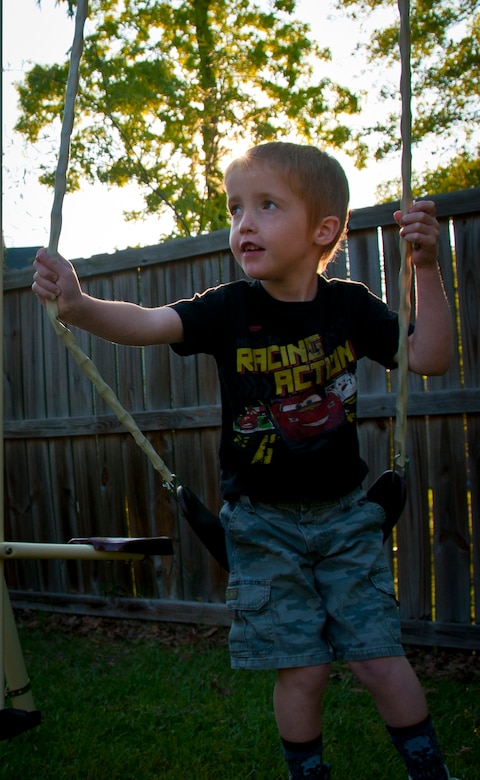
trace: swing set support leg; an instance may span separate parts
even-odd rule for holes
[[[36,710],[21,647],[8,592],[5,583],[3,583],[3,620],[4,634],[3,653],[6,694],[12,705],[8,708],[4,706],[0,711],[0,740],[10,739],[40,724],[42,715]]]

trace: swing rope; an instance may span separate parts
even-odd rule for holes
[[[408,393],[408,334],[411,312],[411,291],[412,277],[411,244],[400,236],[401,264],[399,274],[399,338],[398,361],[398,385],[396,401],[396,417],[394,439],[395,466],[403,473],[408,460],[406,454],[407,415]],[[402,186],[401,211],[404,215],[412,205],[411,178],[411,101],[410,26],[409,22],[410,6],[409,0],[397,0],[400,16],[400,31],[399,40],[401,67],[400,89],[402,105],[401,116],[401,129],[402,151],[401,164]]]
[[[387,540],[398,521],[406,503],[407,493],[405,477],[408,463],[406,452],[408,390],[408,335],[411,311],[411,302],[410,298],[412,281],[411,244],[400,236],[400,250],[401,260],[399,272],[399,340],[397,353],[398,361],[398,385],[395,404],[396,412],[394,434],[394,451],[393,468],[386,471],[377,479],[367,492],[368,499],[381,505],[385,512],[385,519],[382,527],[384,543]],[[401,66],[400,90],[402,103],[401,124],[402,157],[401,162],[402,190],[401,210],[404,215],[412,205],[411,184],[411,90],[409,0],[398,0],[400,16],[400,31],[399,42]]]
[[[53,256],[58,254],[58,246],[62,223],[62,206],[66,189],[66,178],[68,166],[71,134],[73,129],[75,103],[79,82],[80,62],[83,50],[83,35],[85,22],[88,14],[88,0],[79,0],[76,12],[74,38],[71,53],[62,125],[59,156],[55,176],[54,199],[52,209],[48,253]],[[55,331],[80,367],[89,378],[102,397],[115,413],[119,420],[132,435],[135,441],[148,457],[154,467],[161,475],[165,485],[173,491],[175,483],[175,478],[146,437],[140,430],[132,416],[124,409],[114,392],[104,380],[95,364],[81,349],[70,330],[58,320],[58,306],[56,301],[48,301],[46,305],[48,315]]]

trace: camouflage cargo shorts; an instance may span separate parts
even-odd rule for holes
[[[232,612],[230,647],[232,668],[271,669],[316,665],[336,660],[363,660],[379,657],[404,655],[400,640],[400,624],[394,584],[383,548],[381,527],[385,513],[380,506],[368,501],[363,490],[358,489],[337,501],[270,505],[254,502],[244,496],[236,503],[225,502],[220,513],[226,533],[231,570],[226,595],[227,606]]]

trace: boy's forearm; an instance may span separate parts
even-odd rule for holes
[[[71,325],[84,329],[96,336],[108,341],[120,344],[134,346],[142,345],[149,342],[147,324],[149,310],[143,309],[134,303],[115,301],[110,301],[94,298],[84,293],[80,303],[64,319]]]
[[[431,375],[440,375],[446,372],[450,366],[453,354],[453,317],[445,293],[438,265],[416,267],[416,308],[415,331],[409,338],[408,347],[408,364],[410,370],[418,374]]]

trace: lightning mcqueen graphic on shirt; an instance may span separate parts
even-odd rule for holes
[[[310,437],[317,436],[336,428],[346,420],[342,402],[338,396],[333,394],[322,398],[319,394],[310,392],[289,397],[285,399],[280,399],[271,404],[271,412],[278,428],[287,441],[296,441]]]

